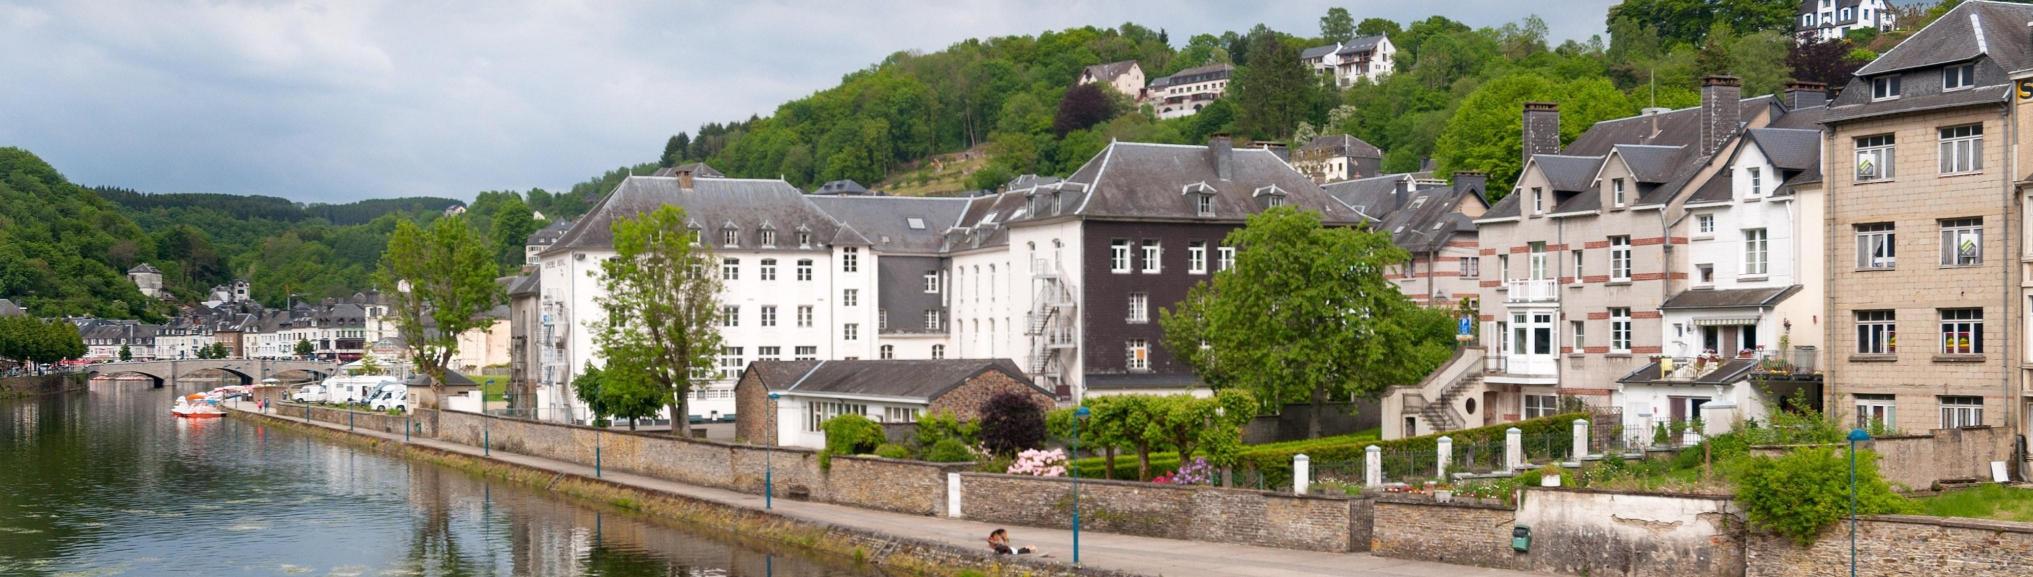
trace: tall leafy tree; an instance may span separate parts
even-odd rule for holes
[[[1434,159],[1443,173],[1459,170],[1484,170],[1490,175],[1489,191],[1494,200],[1507,193],[1522,169],[1522,104],[1528,101],[1550,101],[1560,104],[1562,143],[1570,141],[1583,130],[1599,121],[1626,116],[1635,112],[1636,108],[1629,98],[1606,79],[1599,77],[1559,81],[1537,73],[1520,73],[1486,82],[1464,99],[1448,120],[1434,147]]]
[[[1329,398],[1376,397],[1388,386],[1412,383],[1446,359],[1451,341],[1445,331],[1446,315],[1415,305],[1382,275],[1389,268],[1405,261],[1410,256],[1381,232],[1323,226],[1318,214],[1282,206],[1251,217],[1246,226],[1231,233],[1224,242],[1240,248],[1235,266],[1194,287],[1182,302],[1161,314],[1165,347],[1187,360],[1201,377],[1218,389],[1241,388],[1268,402],[1307,398],[1316,408],[1308,425],[1309,438],[1320,435],[1320,416]]]
[[[1233,88],[1239,113],[1236,124],[1239,132],[1260,138],[1277,139],[1289,135],[1298,123],[1309,118],[1325,90],[1318,77],[1299,60],[1297,50],[1280,39],[1276,33],[1268,31],[1250,36],[1250,64],[1237,70]]]
[[[489,234],[501,269],[511,271],[518,270],[526,261],[525,249],[528,238],[538,227],[530,209],[519,196],[511,193],[499,203],[491,220]]]
[[[504,299],[502,288],[494,281],[499,272],[494,249],[460,216],[438,218],[427,229],[405,220],[394,230],[375,276],[376,284],[390,303],[390,312],[413,365],[429,378],[433,395],[429,407],[436,408],[443,398],[448,365],[457,349],[459,335],[492,322],[481,315]]]
[[[673,166],[685,160],[690,147],[690,138],[685,132],[681,132],[668,138],[659,165],[666,167]]]
[[[1398,35],[1403,32],[1403,28],[1398,22],[1384,18],[1372,17],[1366,18],[1356,25],[1355,33],[1360,36],[1368,36],[1381,35],[1391,38],[1395,43]]]
[[[315,353],[315,348],[307,339],[301,339],[293,346],[293,352],[299,359],[306,359]]]
[[[1084,130],[1109,119],[1114,113],[1114,107],[1110,97],[1099,82],[1075,86],[1068,89],[1060,101],[1058,110],[1052,122],[1052,129],[1056,136],[1064,138],[1066,134],[1078,130]]]
[[[602,262],[600,279],[605,295],[598,300],[606,317],[595,328],[595,340],[602,352],[606,382],[625,381],[651,383],[668,403],[673,421],[681,424],[689,417],[687,395],[696,384],[710,379],[714,360],[723,342],[718,330],[721,281],[712,271],[712,257],[706,246],[696,243],[686,224],[685,210],[667,204],[639,217],[617,219],[612,226],[616,255]],[[674,426],[673,433],[689,437],[689,427]]]
[[[654,417],[659,409],[664,407],[668,400],[668,391],[650,382],[637,378],[615,378],[597,367],[589,366],[572,382],[577,397],[586,404],[597,420],[612,418],[626,419],[630,430],[636,430],[637,420]]]
[[[1329,42],[1345,42],[1354,37],[1356,30],[1356,24],[1349,11],[1345,8],[1337,6],[1329,8],[1326,14],[1318,21],[1322,40]]]

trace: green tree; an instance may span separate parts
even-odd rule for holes
[[[510,271],[520,270],[527,258],[525,250],[529,236],[539,228],[532,215],[531,209],[521,200],[520,196],[511,194],[501,201],[490,223],[490,233],[501,270]]]
[[[1329,8],[1326,14],[1319,21],[1320,34],[1322,39],[1327,42],[1334,43],[1345,42],[1354,37],[1356,30],[1356,25],[1349,11],[1345,8],[1337,6]]]
[[[596,328],[595,339],[604,358],[609,379],[622,378],[653,384],[665,394],[675,423],[689,418],[687,398],[695,384],[708,380],[722,340],[718,330],[720,280],[712,271],[712,259],[707,246],[695,243],[682,208],[666,204],[638,217],[617,219],[612,226],[616,255],[601,263],[600,281],[605,295],[598,299],[606,319]],[[689,427],[675,426],[672,432],[689,437]]]
[[[499,269],[492,247],[461,216],[439,218],[426,229],[408,221],[400,222],[392,234],[375,276],[376,284],[390,304],[389,311],[414,367],[429,378],[432,396],[429,408],[437,408],[444,395],[448,364],[457,350],[459,335],[494,322],[481,315],[503,300],[503,289],[495,282]]]
[[[1355,34],[1362,36],[1370,36],[1381,35],[1391,38],[1396,42],[1396,37],[1403,32],[1401,25],[1395,21],[1385,18],[1367,17],[1355,26]]]
[[[133,359],[132,353],[128,345],[124,344],[119,348],[118,357],[120,361],[125,362],[132,361]]]
[[[295,345],[293,351],[296,356],[301,359],[309,359],[315,352],[314,346],[307,339],[300,339]]]
[[[1250,65],[1236,70],[1233,88],[1236,104],[1239,109],[1236,126],[1240,133],[1258,138],[1279,139],[1289,135],[1298,123],[1310,117],[1326,89],[1319,78],[1299,60],[1297,51],[1279,38],[1276,33],[1267,32],[1250,36],[1251,56]]]
[[[1736,465],[1737,500],[1744,507],[1749,524],[1792,539],[1802,545],[1812,544],[1824,528],[1849,515],[1851,470],[1848,460],[1841,450],[1826,445],[1795,448],[1781,457],[1751,457]],[[1880,476],[1877,455],[1869,451],[1859,451],[1856,456],[1855,476],[1857,512],[1861,514],[1897,513],[1907,508],[1907,504]]]
[[[1507,193],[1522,171],[1522,104],[1528,101],[1549,101],[1561,104],[1561,141],[1565,143],[1596,122],[1626,116],[1635,111],[1632,102],[1606,79],[1598,77],[1559,81],[1537,73],[1520,73],[1486,82],[1463,100],[1447,122],[1434,147],[1434,158],[1441,173],[1470,169],[1487,171],[1490,179],[1488,190],[1493,201]]]
[[[1267,403],[1307,397],[1316,409],[1308,425],[1308,438],[1320,435],[1320,414],[1329,398],[1375,397],[1387,386],[1411,383],[1435,367],[1449,355],[1450,341],[1431,334],[1436,312],[1415,305],[1382,275],[1409,257],[1382,232],[1323,226],[1317,214],[1282,206],[1251,217],[1246,226],[1231,233],[1223,244],[1240,248],[1235,266],[1194,287],[1175,308],[1161,312],[1165,347],[1187,360],[1215,389],[1237,388],[1250,391]]]
[[[597,420],[604,421],[610,418],[627,419],[630,431],[636,430],[638,419],[654,417],[668,402],[668,392],[654,384],[637,379],[618,379],[611,373],[604,372],[599,368],[590,365],[572,381],[576,397],[585,403]]]
[[[690,144],[690,138],[686,133],[681,132],[668,139],[659,163],[662,167],[671,167],[685,160]]]

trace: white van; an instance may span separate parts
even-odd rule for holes
[[[383,385],[374,392],[368,403],[371,410],[382,411],[393,409],[404,412],[408,410],[408,387],[404,385],[395,383],[389,383]]]
[[[320,385],[314,384],[310,384],[299,388],[291,395],[290,400],[298,402],[310,403],[313,402],[324,402],[326,395],[325,388]]]
[[[387,376],[340,376],[327,379],[322,383],[327,392],[325,402],[349,404],[363,404],[369,402],[373,394],[384,386],[399,383],[395,378]]]

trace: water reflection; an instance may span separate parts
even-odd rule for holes
[[[87,393],[0,402],[0,575],[51,576],[171,575],[524,576],[730,576],[839,577],[873,575],[841,564],[736,545],[615,509],[591,507],[532,489],[316,440],[238,420],[182,421],[166,413],[174,391],[128,386],[100,386]]]

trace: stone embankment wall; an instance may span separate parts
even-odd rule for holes
[[[88,386],[87,376],[80,374],[54,374],[47,375],[12,377],[0,377],[0,397],[15,397],[36,396],[84,389]]]
[[[1744,545],[1741,513],[1728,497],[1621,493],[1575,489],[1528,489],[1518,509],[1515,523],[1530,528],[1532,541],[1529,552],[1519,555],[1526,570],[1577,575],[1633,577],[1736,577],[1744,574]]]
[[[1961,480],[1991,481],[1991,461],[2011,461],[2013,436],[2008,428],[1981,426],[1961,429],[1937,429],[1923,435],[1906,435],[1881,437],[1860,444],[1859,448],[1876,452],[1879,457],[1881,475],[1887,482],[1916,491],[1930,490],[1938,481]],[[1753,449],[1754,455],[1779,456],[1791,450],[1794,446],[1760,446]]]
[[[1393,497],[1379,497],[1374,504],[1374,524],[1371,551],[1380,556],[1506,569],[1525,569],[1527,564],[1511,549],[1510,540],[1516,512],[1507,508],[1465,503],[1441,503]]]
[[[412,436],[432,437],[430,421],[422,416],[392,415],[384,412],[362,411],[317,405],[310,405],[307,409],[305,404],[276,402],[268,406],[267,413],[294,418],[305,418],[307,413],[310,420],[335,424],[362,431],[374,431],[399,435],[408,427]],[[252,405],[242,405],[242,408],[252,409]]]
[[[1333,552],[1367,550],[1369,499],[1300,495],[1264,491],[1166,485],[1138,482],[1084,479],[1079,482],[1082,529],[1111,533]],[[961,498],[959,517],[1015,525],[1063,528],[1070,527],[1073,496],[1071,478],[966,473],[958,474]]]
[[[594,467],[597,449],[599,465],[605,469],[685,483],[755,493],[763,493],[765,473],[773,470],[775,495],[923,515],[943,513],[946,501],[945,473],[969,469],[972,464],[944,464],[852,456],[833,456],[829,468],[821,468],[816,451],[793,448],[769,448],[712,441],[680,439],[663,434],[633,433],[449,411],[437,413],[438,439],[477,447],[487,442],[496,449]],[[423,420],[432,411],[420,410],[418,420]]]
[[[2026,576],[2033,573],[2033,524],[1983,520],[1901,516],[1866,517],[1857,524],[1857,570],[1860,575],[1907,577],[1950,575],[1974,577]],[[1846,522],[1827,529],[1812,546],[1802,547],[1786,538],[1754,532],[1748,540],[1746,577],[1848,577],[1851,547]]]

